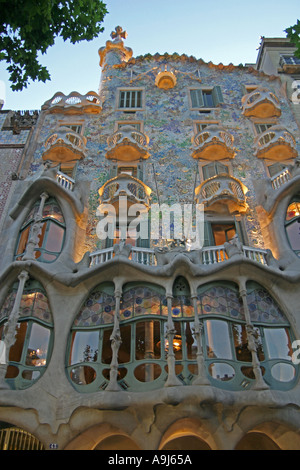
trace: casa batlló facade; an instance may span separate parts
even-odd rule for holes
[[[299,295],[300,279],[300,133],[298,115],[297,76],[300,66],[288,41],[262,39],[257,65],[218,65],[177,53],[135,56],[125,42],[127,33],[117,26],[107,43],[99,49],[101,73],[99,92],[56,94],[36,112],[1,111],[0,210],[1,249],[0,272],[0,449],[171,450],[300,449],[299,347],[300,333]],[[271,73],[267,70],[271,59],[276,62]],[[192,238],[199,225],[200,241]],[[201,209],[201,217],[195,218],[195,209]]]

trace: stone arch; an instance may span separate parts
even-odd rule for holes
[[[202,423],[195,419],[189,418],[184,418],[177,421],[170,426],[162,436],[159,446],[159,450],[211,450],[215,448],[215,444],[211,437],[211,433],[204,427]]]
[[[258,424],[247,430],[236,445],[235,449],[238,450],[299,450],[300,446],[300,435],[292,425],[276,421],[266,422]]]
[[[279,446],[269,436],[264,433],[260,432],[251,431],[243,436],[235,448],[235,450],[281,450]]]
[[[103,423],[96,425],[89,428],[84,431],[67,444],[64,450],[141,450],[134,440],[124,431],[108,423]]]

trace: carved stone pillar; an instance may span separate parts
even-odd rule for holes
[[[34,250],[38,246],[40,231],[41,233],[42,219],[44,206],[46,199],[50,196],[45,192],[40,195],[40,199],[41,199],[38,211],[34,219],[30,232],[30,236],[27,244],[25,253],[22,260],[30,260],[35,259]]]
[[[11,346],[15,343],[16,337],[16,328],[19,317],[19,312],[20,306],[25,284],[29,277],[28,273],[24,270],[18,275],[19,283],[15,299],[13,308],[6,323],[5,324],[3,333],[4,337],[5,348],[6,354],[5,360],[5,364],[0,364],[0,389],[8,389],[10,388],[5,381],[5,377],[7,370],[9,359],[9,354]]]
[[[251,353],[253,369],[255,377],[255,383],[252,387],[253,390],[266,390],[270,388],[265,382],[263,378],[257,353],[257,341],[256,336],[253,325],[252,326],[247,300],[247,292],[245,284],[242,280],[239,285],[239,293],[243,303],[244,311],[246,322],[246,331],[248,343],[248,348]]]
[[[118,376],[118,353],[120,346],[122,342],[120,332],[120,324],[119,326],[120,318],[120,309],[121,291],[116,289],[115,294],[116,303],[115,306],[114,324],[113,331],[110,338],[111,342],[112,354],[112,358],[110,366],[110,380],[108,385],[106,388],[107,391],[119,391],[122,389],[119,385],[117,380]]]
[[[167,326],[165,338],[167,339],[168,343],[168,352],[167,356],[168,372],[168,377],[165,383],[165,387],[174,386],[179,386],[183,385],[177,377],[175,370],[175,357],[173,345],[173,342],[176,332],[174,324],[172,317],[172,296],[167,294],[168,316]]]
[[[197,360],[198,372],[197,377],[192,381],[193,385],[211,385],[207,377],[204,360],[202,341],[203,323],[199,321],[198,311],[197,298],[196,294],[191,296],[193,301],[194,311],[195,323],[194,321],[195,326],[194,333],[197,345]]]

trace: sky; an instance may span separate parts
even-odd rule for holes
[[[73,45],[58,38],[53,46],[48,49],[46,54],[40,56],[40,61],[50,72],[51,80],[46,82],[32,82],[20,92],[11,91],[6,62],[0,62],[0,99],[4,100],[3,109],[22,110],[40,109],[43,103],[59,91],[67,95],[73,91],[85,94],[91,91],[98,91],[101,72],[99,61],[98,49],[105,45],[115,27],[119,25],[129,34],[124,44],[133,49],[133,57],[150,53],[173,53],[186,54],[208,62],[239,65],[256,62],[261,36],[270,37],[286,37],[285,28],[295,24],[300,15],[299,0],[253,0],[249,1],[237,0],[214,0],[210,2],[203,0],[106,0],[108,13],[103,20],[104,32],[91,42],[86,41]]]

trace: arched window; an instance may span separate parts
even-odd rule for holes
[[[288,207],[286,215],[285,223],[285,227],[288,239],[292,249],[300,258],[300,196],[296,196],[291,202]]]
[[[37,221],[37,217],[40,206],[40,201],[37,201],[26,218],[21,228],[18,239],[16,251],[16,260],[22,260],[25,254],[31,236],[36,229],[37,233],[37,242],[34,247],[33,254],[34,258],[42,262],[52,262],[57,259],[62,250],[65,236],[65,224],[63,215],[59,206],[54,198],[48,198],[43,206],[41,219]]]
[[[110,336],[114,321],[115,308],[114,287],[113,283],[103,283],[92,291],[83,304],[79,312],[74,321],[71,333],[67,362],[69,378],[76,389],[82,390],[82,386],[86,385],[87,391],[101,388],[105,388],[106,384],[105,378],[109,372],[108,370],[111,358]]]
[[[248,347],[248,343],[246,327],[246,321],[243,306],[240,300],[237,286],[232,283],[220,282],[203,286],[198,289],[198,298],[199,312],[204,324],[204,353],[210,379],[214,385],[233,390],[250,388],[255,378],[252,365],[252,357]],[[294,385],[297,375],[297,370],[291,361],[292,355],[292,334],[288,320],[279,308],[275,301],[266,290],[254,282],[248,282],[247,287],[247,301],[249,313],[256,337],[257,355],[265,382],[272,388],[279,389],[288,389]]]
[[[194,330],[195,326],[194,321],[194,310],[190,294],[190,288],[187,281],[184,277],[180,276],[175,279],[173,286],[172,315],[175,331],[176,331],[173,342],[173,347],[175,358],[175,372],[179,379],[185,384],[190,384],[192,380],[197,373],[197,367],[196,363],[197,355],[197,346],[194,335]]]
[[[16,329],[16,339],[9,352],[9,362],[6,375],[7,381],[13,389],[24,389],[29,387],[40,378],[45,371],[51,354],[53,321],[47,297],[45,292],[41,285],[36,281],[31,279],[26,282],[21,301],[19,312],[19,317]],[[4,303],[0,311],[0,339],[4,339],[4,327],[6,322],[9,321],[9,317],[14,305],[18,284],[16,283],[11,290]]]
[[[139,390],[143,389],[143,385],[153,383],[149,386],[158,388],[156,379],[161,381],[160,386],[162,386],[166,377],[164,347],[164,330],[163,326],[167,316],[167,304],[163,289],[158,286],[135,283],[124,287],[120,310],[120,335],[122,340],[118,353],[119,376],[118,380],[121,387],[125,389]],[[73,385],[77,390],[88,392],[106,388],[110,375],[110,366],[112,358],[111,335],[113,331],[115,308],[114,288],[113,284],[107,283],[99,286],[89,295],[76,318],[73,324],[68,352],[68,374]]]

